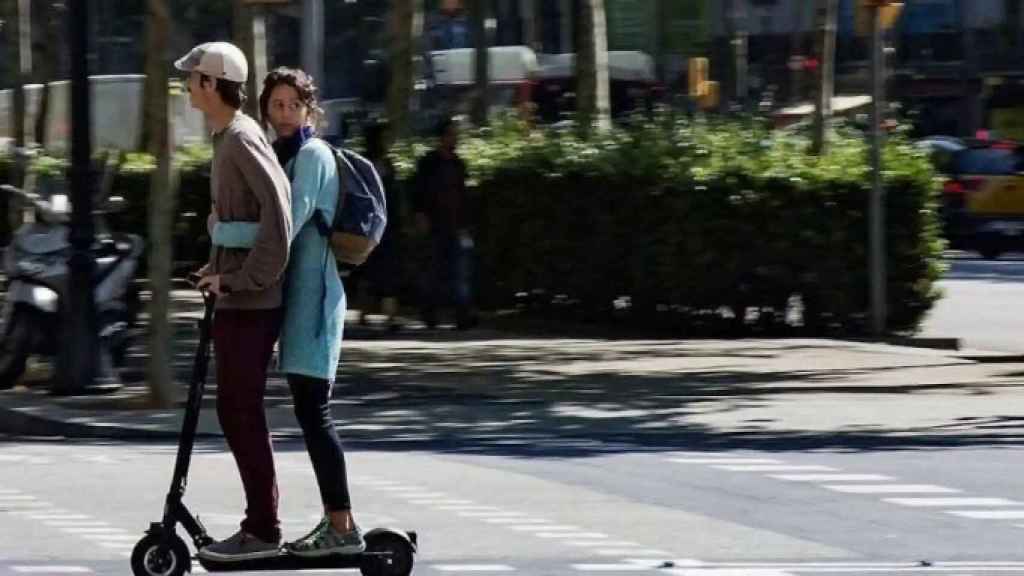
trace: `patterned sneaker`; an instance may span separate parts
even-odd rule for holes
[[[242,530],[240,530],[232,536],[224,540],[213,543],[201,549],[197,554],[201,559],[220,562],[243,561],[273,557],[280,554],[280,544],[266,542]]]
[[[351,531],[343,534],[339,532],[330,524],[329,519],[325,517],[310,534],[292,543],[286,545],[286,549],[291,553],[300,557],[320,557],[332,555],[351,555],[363,552],[366,546],[360,528],[355,525]]]

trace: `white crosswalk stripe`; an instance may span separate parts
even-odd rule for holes
[[[893,494],[926,493],[936,494],[941,493],[959,493],[961,490],[934,485],[920,484],[870,484],[868,485],[824,485],[826,489],[844,493],[865,494]]]
[[[515,571],[515,568],[507,565],[497,564],[441,564],[429,566],[433,569],[442,572],[457,572],[461,573],[470,572],[508,572]]]
[[[781,462],[775,459],[755,458],[668,458],[668,461],[680,464],[691,464],[706,465],[710,464],[717,465],[739,465],[772,464],[780,464]]]
[[[838,469],[829,466],[819,465],[791,465],[779,464],[775,465],[769,464],[745,464],[741,465],[715,465],[711,467],[725,471],[744,472],[796,472],[800,471],[805,472],[833,472]]]
[[[81,566],[65,566],[55,565],[49,566],[45,565],[29,566],[23,566],[19,565],[10,567],[11,570],[18,573],[33,574],[52,574],[93,573],[90,568]]]
[[[948,498],[885,498],[884,501],[895,504],[912,507],[952,507],[961,506],[970,507],[974,506],[979,507],[991,507],[1024,506],[1024,504],[1003,498],[973,498],[969,497],[961,498],[950,497]]]
[[[1024,519],[1024,509],[1016,510],[952,510],[946,512],[949,514],[966,518],[977,519],[1006,520],[1017,520]]]
[[[878,474],[843,474],[839,473],[825,474],[815,474],[773,474],[768,476],[775,479],[796,482],[887,482],[894,479],[889,476]]]

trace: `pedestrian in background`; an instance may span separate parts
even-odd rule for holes
[[[417,232],[421,238],[425,237],[430,245],[429,260],[424,268],[420,283],[421,313],[423,321],[432,328],[438,324],[438,310],[442,303],[453,302],[456,309],[456,328],[469,329],[477,323],[472,309],[471,266],[473,242],[466,186],[467,166],[456,151],[458,143],[458,127],[453,118],[444,118],[436,127],[437,144],[435,148],[418,161],[413,183],[413,197]]]
[[[381,178],[384,187],[387,209],[388,224],[381,242],[371,255],[365,265],[363,277],[369,285],[367,291],[374,307],[379,304],[379,309],[387,318],[389,329],[396,332],[402,328],[398,318],[399,306],[399,297],[404,285],[402,239],[404,220],[402,216],[404,204],[394,165],[389,156],[389,151],[387,146],[389,125],[383,121],[376,121],[367,125],[364,132],[366,158],[372,162]]]

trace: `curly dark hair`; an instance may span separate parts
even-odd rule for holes
[[[291,86],[297,93],[300,100],[309,110],[313,126],[317,127],[322,123],[324,114],[318,103],[318,89],[310,75],[299,69],[280,67],[270,72],[263,81],[263,88],[259,100],[261,119],[265,124],[268,120],[268,108],[271,94],[275,88],[281,85]]]

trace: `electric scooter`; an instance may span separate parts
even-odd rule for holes
[[[170,490],[167,496],[162,521],[152,523],[143,538],[136,545],[130,558],[134,576],[181,576],[192,569],[191,556],[187,543],[175,532],[179,522],[191,538],[197,550],[213,542],[198,516],[194,516],[183,503],[192,451],[194,446],[201,404],[205,389],[213,318],[216,299],[215,295],[203,292],[205,311],[199,322],[199,345],[195,357],[186,408]],[[282,571],[324,569],[359,568],[364,576],[407,576],[411,574],[418,545],[416,532],[376,527],[365,534],[366,550],[357,554],[307,558],[291,555],[283,548],[275,557],[233,562],[219,562],[198,558],[200,565],[209,572],[234,571]]]

